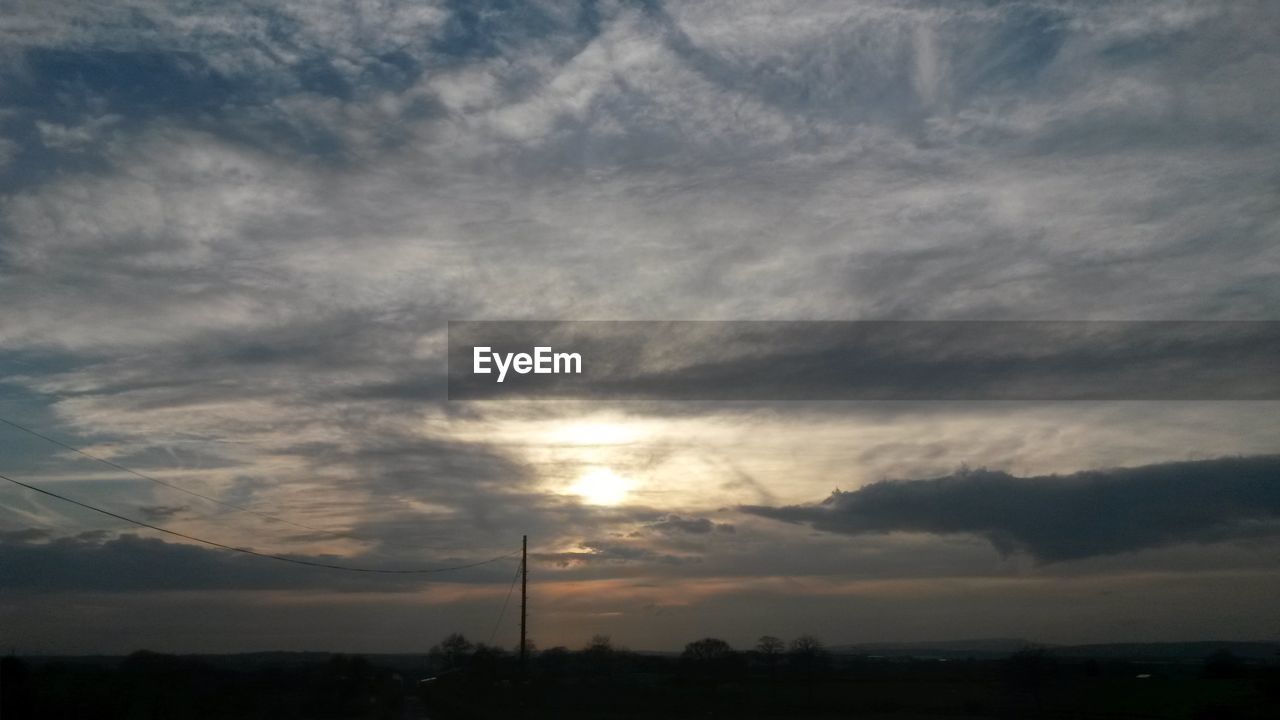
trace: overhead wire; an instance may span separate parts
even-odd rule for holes
[[[0,422],[13,428],[117,470],[168,488],[215,504],[235,511],[247,513],[267,520],[326,535],[337,539],[352,540],[368,540],[352,533],[345,533],[310,525],[234,503],[222,500],[136,470],[99,456],[8,419],[0,417]],[[379,539],[378,543],[406,547],[417,547],[406,544]]]
[[[515,575],[512,580],[489,639],[488,643],[491,647],[497,634],[512,596],[515,584],[519,579],[524,568],[525,560],[522,559],[517,567]]]
[[[234,546],[176,531],[119,514],[0,474],[0,478],[13,484],[44,495],[120,520],[148,529],[226,550],[272,560],[306,566],[350,572],[388,574],[432,574],[473,568],[489,564],[515,556],[519,551],[513,552],[476,562],[447,567],[412,569],[388,568],[373,568],[320,562],[295,558]]]
[[[233,503],[221,500],[135,470],[106,459],[7,419],[0,417],[0,423],[4,424],[95,461],[106,465],[120,471],[180,492],[238,511],[252,514],[272,521],[286,524],[302,529],[340,536],[340,533],[315,527]]]

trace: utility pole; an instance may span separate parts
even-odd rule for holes
[[[521,580],[521,605],[519,662],[522,677],[526,674],[527,639],[526,634],[527,612],[527,577],[528,573],[527,550],[527,535],[524,535],[522,541]]]

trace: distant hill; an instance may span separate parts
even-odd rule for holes
[[[1270,660],[1280,659],[1280,643],[1221,641],[1195,641],[1191,642],[1092,644],[1053,648],[1054,654],[1063,657],[1088,657],[1102,659],[1188,660],[1200,660],[1220,650],[1226,650],[1243,659]]]
[[[1163,662],[1197,662],[1220,650],[1227,650],[1241,659],[1280,661],[1280,642],[1200,641],[1143,643],[1117,643],[1070,645],[1048,645],[1019,638],[979,638],[966,640],[918,642],[850,644],[831,646],[830,651],[835,654],[898,658],[990,660],[1004,658],[1029,646],[1046,647],[1055,657],[1066,658]],[[221,654],[191,654],[182,657],[201,660],[223,668],[250,670],[266,667],[300,667],[328,662],[334,653],[318,651],[293,652],[283,651]],[[426,668],[429,658],[424,654],[351,653],[361,655],[370,661],[412,676]],[[28,660],[43,663],[57,660],[104,666],[117,666],[124,656],[26,656]],[[674,651],[637,651],[638,656],[673,657],[680,653]]]
[[[834,646],[830,648],[832,652],[839,654],[852,654],[872,656],[938,658],[947,659],[1004,657],[1035,643],[1021,638],[983,638],[965,640],[898,643],[875,643]]]
[[[972,658],[985,659],[1007,656],[1029,646],[1036,645],[1048,648],[1055,656],[1068,658],[1122,659],[1160,661],[1198,661],[1220,650],[1226,650],[1243,659],[1266,660],[1280,659],[1280,642],[1203,641],[1142,643],[1116,643],[1073,645],[1046,645],[1019,638],[985,638],[968,640],[902,643],[875,643],[834,646],[830,649],[835,653],[873,656],[954,659]]]

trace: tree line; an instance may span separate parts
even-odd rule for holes
[[[775,636],[763,635],[750,649],[738,650],[721,638],[706,637],[688,643],[676,659],[680,668],[694,675],[716,676],[754,670],[776,673],[792,672],[809,673],[824,671],[831,666],[832,655],[822,640],[812,634],[803,634],[787,642]],[[586,670],[591,674],[600,674],[660,663],[670,665],[671,655],[634,652],[614,644],[610,636],[598,634],[576,651],[561,645],[539,651],[531,642],[527,647],[532,670],[554,675]],[[473,642],[461,633],[451,633],[430,649],[428,655],[431,670],[435,672],[480,671],[490,668],[496,671],[512,662],[517,654],[499,646]]]

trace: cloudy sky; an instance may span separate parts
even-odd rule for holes
[[[225,544],[312,561],[378,568],[425,568],[481,562],[531,542],[531,636],[541,646],[578,645],[597,632],[633,648],[668,649],[710,634],[747,647],[757,635],[815,633],[832,643],[1020,636],[1047,643],[1280,638],[1280,413],[1275,402],[448,402],[444,390],[448,320],[1280,320],[1280,5],[1263,2],[368,2],[5,2],[0,17],[0,416],[211,501],[126,473],[9,426],[0,426],[0,474],[130,517]],[[4,482],[0,490],[0,618],[7,644],[25,652],[224,651],[274,649],[419,652],[453,629],[510,646],[514,624],[494,625],[516,567],[511,559],[435,576],[352,574],[237,555],[133,526]]]

